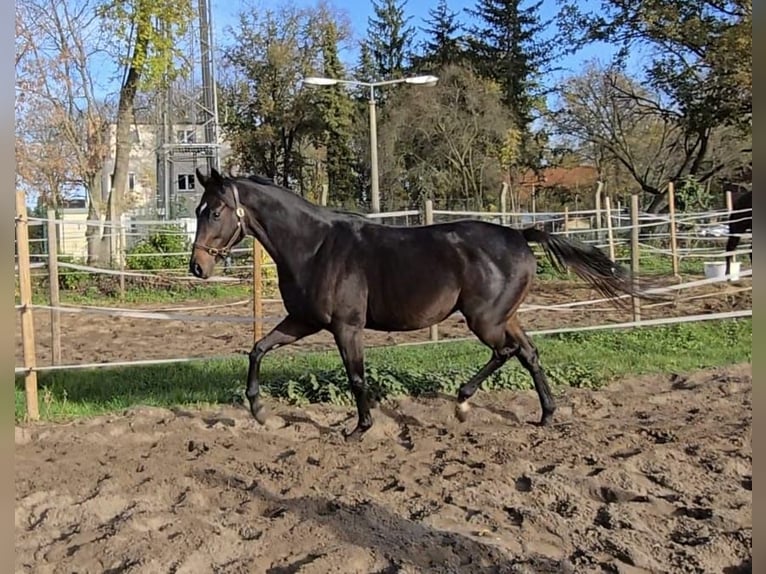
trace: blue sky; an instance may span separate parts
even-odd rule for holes
[[[211,0],[215,38],[215,42],[218,47],[226,43],[225,30],[227,26],[237,26],[237,15],[244,6],[253,6],[262,9],[276,8],[285,4],[285,0],[248,0],[244,3],[224,0]],[[374,16],[372,0],[329,0],[330,4],[346,13],[350,20],[354,36],[357,41],[363,38],[366,32],[369,18]],[[595,58],[606,61],[616,52],[612,46],[602,43],[588,46],[576,54],[564,58],[558,63],[563,69],[550,77],[549,81],[554,82],[563,75],[576,73],[586,61]],[[405,9],[406,14],[412,17],[409,23],[416,28],[416,42],[422,39],[424,35],[420,29],[425,26],[424,19],[429,17],[428,12],[437,6],[437,0],[408,0]],[[460,22],[467,22],[472,16],[463,13],[465,8],[473,8],[476,4],[476,0],[448,0],[449,9],[459,13]],[[557,0],[544,0],[539,10],[542,21],[553,18],[560,8]],[[286,0],[297,6],[315,5],[315,0]],[[580,6],[597,8],[601,1],[583,0]],[[348,62],[356,63],[356,53],[347,53],[342,56]],[[552,36],[557,32],[552,24],[547,34]],[[528,2],[523,5],[532,4]]]

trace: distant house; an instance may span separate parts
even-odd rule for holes
[[[204,143],[204,124],[175,124],[172,128],[172,143],[163,150],[158,143],[158,131],[160,127],[152,123],[137,123],[131,127],[132,147],[130,154],[124,206],[123,224],[129,227],[130,220],[165,219],[168,201],[182,205],[186,212],[193,211],[188,207],[198,201],[199,193],[194,175],[197,166],[205,170],[211,146]],[[87,256],[86,225],[88,217],[87,199],[74,199],[62,206],[61,217],[65,222],[62,227],[59,243],[62,254],[79,258]],[[102,196],[106,201],[110,192],[116,144],[116,124],[109,125],[111,150],[101,170]],[[219,147],[219,160],[222,164],[231,152],[226,140],[221,139]],[[167,162],[162,160],[168,155],[169,148],[174,155]]]
[[[598,171],[595,167],[586,165],[579,165],[570,167],[555,167],[545,168],[537,173],[531,170],[527,171],[516,185],[521,187],[525,191],[527,196],[534,190],[538,194],[546,191],[586,194],[596,189],[599,178]]]
[[[195,169],[200,166],[204,171],[211,151],[211,144],[204,143],[204,124],[176,123],[171,128],[171,143],[161,144],[158,138],[160,127],[152,123],[133,125],[131,132],[133,146],[130,154],[127,187],[125,191],[125,212],[136,215],[165,215],[167,209],[166,202],[189,196],[197,196],[199,191],[195,184]],[[108,197],[114,165],[114,153],[116,141],[116,125],[111,125],[110,130],[110,153],[103,167],[103,196]],[[219,159],[222,163],[230,153],[230,147],[222,137],[219,141]],[[166,155],[169,159],[167,171],[162,158]]]
[[[62,201],[60,217],[62,221],[59,231],[58,244],[60,254],[76,258],[85,258],[87,255],[87,249],[86,232],[88,216],[88,211],[87,198],[81,198],[65,199]]]

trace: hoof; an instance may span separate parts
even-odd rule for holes
[[[260,425],[265,425],[267,420],[268,416],[267,410],[263,404],[257,402],[251,404],[250,410],[253,417]]]
[[[460,422],[464,422],[467,420],[470,407],[467,401],[457,403],[455,409],[455,413],[456,417]]]
[[[554,415],[554,411],[550,411],[548,412],[544,412],[540,420],[539,425],[543,427],[552,425]]]
[[[358,426],[350,432],[343,432],[344,439],[346,443],[356,443],[360,442],[364,434],[368,431],[370,427],[362,427]]]

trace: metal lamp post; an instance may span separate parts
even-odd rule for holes
[[[376,101],[374,89],[377,87],[401,83],[432,86],[438,82],[438,77],[431,75],[416,76],[375,82],[368,82],[321,77],[305,77],[303,83],[314,86],[327,86],[341,84],[363,86],[369,88],[369,110],[371,158],[371,202],[372,212],[380,213],[380,201],[377,146]]]

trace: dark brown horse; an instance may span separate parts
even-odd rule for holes
[[[457,416],[464,421],[469,400],[485,379],[515,356],[531,375],[542,408],[541,425],[550,424],[555,410],[554,400],[535,347],[522,328],[516,313],[531,287],[538,263],[528,242],[539,242],[556,268],[568,267],[610,299],[634,290],[631,275],[595,247],[584,245],[532,228],[522,231],[486,222],[466,220],[425,226],[403,227],[380,224],[359,215],[340,212],[315,205],[262,177],[228,178],[213,170],[208,178],[197,170],[196,176],[205,188],[196,212],[197,226],[189,272],[202,279],[212,276],[216,262],[248,234],[260,242],[276,263],[280,292],[288,315],[254,346],[249,357],[246,393],[252,414],[262,425],[266,420],[259,389],[259,367],[266,353],[325,329],[334,335],[357,406],[358,425],[345,438],[358,440],[373,424],[365,381],[363,329],[394,331],[419,330],[440,322],[454,312],[461,312],[470,330],[493,352],[487,363],[459,389]]]
[[[741,240],[740,234],[752,232],[752,191],[748,191],[737,197],[732,206],[732,212],[729,217],[729,237],[726,246],[726,275],[730,275],[730,266],[732,259],[732,252],[736,249]],[[752,267],[752,248],[749,256]]]

